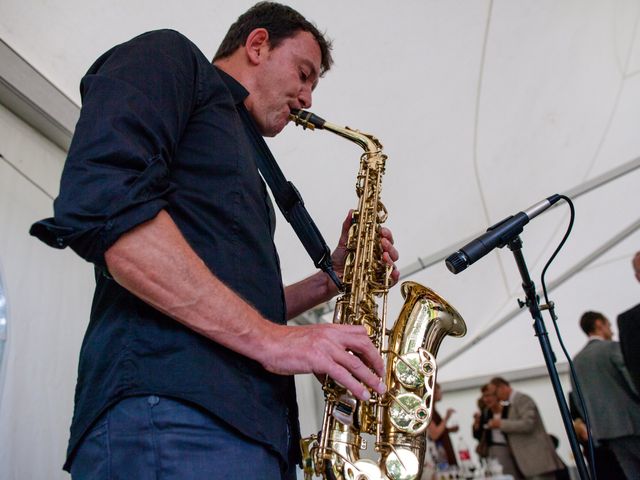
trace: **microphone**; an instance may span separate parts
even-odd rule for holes
[[[522,232],[523,228],[528,222],[560,200],[560,195],[555,194],[542,201],[537,203],[526,210],[506,218],[491,227],[483,234],[470,242],[459,250],[449,256],[445,261],[447,267],[451,272],[455,274],[459,273],[497,247],[502,248],[510,241]]]

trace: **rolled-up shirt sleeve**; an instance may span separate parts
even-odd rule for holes
[[[192,43],[179,33],[167,30],[148,33],[112,49],[97,60],[81,82],[82,109],[62,175],[59,195],[54,202],[54,217],[35,223],[29,232],[49,245],[58,248],[70,247],[82,257],[104,268],[104,253],[123,233],[156,216],[159,211],[167,207],[172,188],[170,172],[171,161],[191,113],[198,102],[198,72]]]

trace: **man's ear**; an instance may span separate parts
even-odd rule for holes
[[[248,36],[244,46],[245,51],[250,62],[255,65],[259,64],[267,51],[270,49],[269,38],[269,32],[264,28],[255,28]]]

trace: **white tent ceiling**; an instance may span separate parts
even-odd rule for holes
[[[331,121],[375,134],[382,142],[389,157],[383,195],[401,257],[399,267],[413,264],[417,259],[459,245],[475,233],[553,193],[565,192],[640,157],[640,42],[639,33],[640,3],[636,0],[423,1],[339,0],[314,1],[286,1],[311,19],[334,40],[336,64],[317,89],[312,110]],[[79,105],[78,82],[94,59],[111,46],[149,29],[173,28],[186,34],[211,58],[228,25],[254,2],[117,0],[85,1],[4,0],[0,5],[0,38]],[[310,133],[291,127],[269,142],[284,171],[303,193],[307,205],[330,244],[335,243],[343,217],[355,203],[354,183],[360,152],[358,146],[325,132]],[[601,310],[612,317],[638,301],[638,285],[631,273],[630,258],[640,247],[640,234],[635,231],[552,292],[571,354],[584,343],[575,323],[585,309]],[[431,287],[450,300],[466,318],[471,338],[508,314],[515,306],[521,282],[509,251],[490,254],[458,276],[451,275],[440,262],[409,277]],[[638,219],[638,170],[634,171],[576,199],[577,218],[574,232],[548,275],[551,282]],[[441,374],[447,380],[543,364],[528,316],[520,314],[480,344],[451,359]],[[524,252],[537,285],[540,271],[566,229],[568,208],[561,206],[536,219],[523,233]],[[282,218],[277,237],[286,282],[296,281],[310,271],[308,258]],[[465,340],[449,340],[442,347],[443,356],[458,350]],[[397,290],[392,294],[390,312],[397,312],[401,304]]]

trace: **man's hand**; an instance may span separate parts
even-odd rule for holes
[[[382,258],[385,263],[392,267],[390,287],[394,285],[399,281],[400,273],[395,264],[399,257],[399,253],[394,244],[393,234],[390,229],[384,227],[380,228],[381,245],[383,253]],[[348,236],[352,223],[353,210],[350,210],[342,225],[342,230],[338,245],[332,254],[332,260],[334,268],[338,276],[342,277],[344,270],[347,253],[347,244]]]
[[[573,421],[574,429],[578,438],[578,440],[584,444],[587,444],[588,440],[588,431],[586,425],[582,419],[578,418]]]
[[[318,305],[331,299],[338,293],[338,289],[331,279],[323,272],[319,271],[305,279],[285,287],[285,293],[287,309],[287,319],[289,320]],[[383,261],[391,267],[390,286],[394,285],[398,282],[400,274],[394,263],[399,257],[398,251],[394,246],[393,236],[390,230],[386,228],[380,228]],[[343,276],[347,252],[346,248],[353,210],[351,210],[342,224],[342,230],[338,245],[332,254],[332,261],[334,270],[339,277]]]
[[[367,401],[370,397],[368,387],[382,394],[387,390],[384,381],[384,365],[383,360],[367,335],[364,326],[348,325],[321,324],[304,326],[285,326],[273,325],[273,330],[265,338],[263,354],[260,354],[260,361],[267,370],[273,373],[288,375],[300,373],[313,373],[317,376],[327,375],[353,393],[358,399]]]
[[[476,429],[480,427],[481,415],[481,413],[479,412],[474,412],[473,417],[473,428]]]
[[[487,423],[487,427],[490,429],[500,429],[501,427],[501,419],[499,418],[491,418]]]
[[[383,394],[386,388],[384,382],[384,364],[382,358],[368,337],[363,326],[320,324],[318,325],[283,327],[274,325],[274,335],[266,335],[261,363],[269,371],[280,374],[313,373],[320,378],[327,375],[345,387],[361,400],[368,400],[370,396],[368,388]],[[338,293],[335,285],[324,273],[320,273],[285,288],[288,318],[292,318],[323,301],[327,301]],[[399,257],[391,231],[387,228],[380,228],[380,240],[383,261],[392,268],[390,276],[390,285],[395,285],[399,278],[399,272],[394,263]],[[341,234],[338,245],[332,254],[333,267],[339,277],[343,276],[347,253],[347,241],[352,222],[352,209],[343,222]]]

